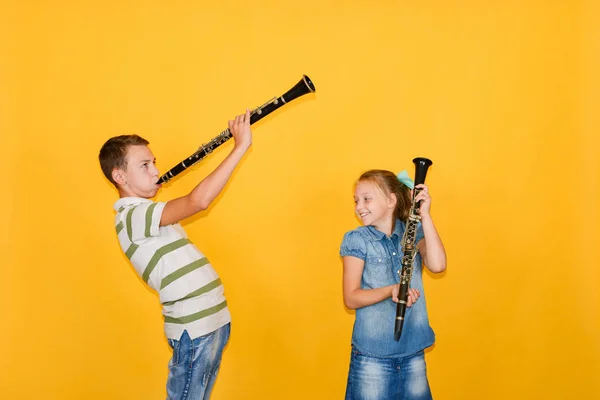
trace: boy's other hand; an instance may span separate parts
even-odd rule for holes
[[[252,142],[252,133],[250,127],[250,111],[246,109],[246,113],[241,115],[236,116],[234,120],[228,121],[229,129],[235,141],[235,147],[241,147],[247,149],[251,146]]]

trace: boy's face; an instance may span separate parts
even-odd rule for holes
[[[126,158],[127,162],[126,170],[116,169],[113,172],[113,178],[119,185],[123,196],[134,197],[151,198],[156,195],[162,185],[156,183],[159,178],[159,172],[155,165],[156,160],[148,146],[142,145],[129,146]]]

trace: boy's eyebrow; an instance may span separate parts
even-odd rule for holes
[[[147,162],[151,162],[156,160],[156,158],[152,159],[154,160],[141,160],[138,162],[142,163]]]

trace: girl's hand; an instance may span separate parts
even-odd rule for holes
[[[420,292],[416,289],[412,288],[408,288],[408,296],[407,307],[410,307],[416,302],[420,295]],[[394,285],[392,289],[392,300],[396,303],[400,302],[399,301],[398,297],[399,291],[399,285]]]
[[[420,189],[419,193],[415,196],[415,201],[421,201],[419,211],[419,215],[423,216],[424,215],[428,215],[430,210],[431,202],[431,198],[428,192],[428,187],[424,184],[419,184],[414,188]]]

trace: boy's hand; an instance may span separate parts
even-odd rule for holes
[[[246,113],[241,115],[236,116],[234,120],[228,121],[229,129],[235,141],[235,146],[245,148],[243,149],[248,149],[252,143],[252,133],[250,127],[250,111],[246,109]]]
[[[408,296],[407,307],[410,307],[416,302],[420,295],[420,292],[416,289],[412,288],[408,288]],[[394,285],[392,289],[392,300],[396,303],[398,303],[399,285]]]

